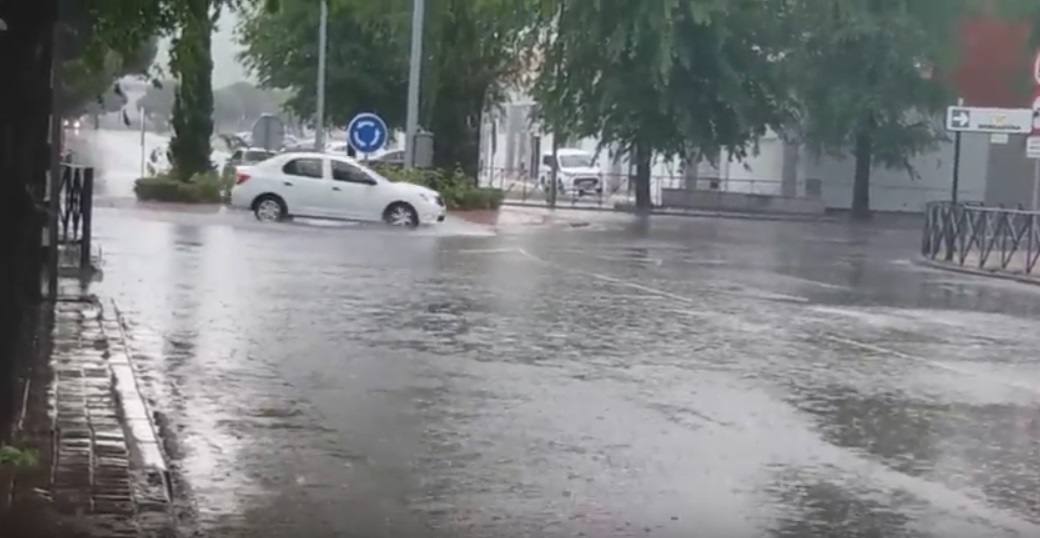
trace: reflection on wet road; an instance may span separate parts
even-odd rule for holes
[[[647,222],[620,216],[593,216],[590,227],[552,226],[478,233],[464,226],[414,234],[369,227],[261,226],[243,216],[179,214],[101,208],[95,227],[105,255],[101,293],[116,300],[130,323],[138,369],[172,439],[168,447],[192,501],[186,529],[207,536],[1040,536],[1040,371],[1038,365],[1040,293],[1028,287],[927,271],[910,264],[918,228],[660,218]]]

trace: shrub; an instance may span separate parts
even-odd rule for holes
[[[0,446],[0,466],[5,465],[10,465],[16,467],[32,467],[38,465],[38,456],[36,451],[31,449],[20,449],[10,446]]]
[[[135,183],[134,191],[138,199],[142,201],[176,202],[185,203],[219,203],[223,201],[230,189],[228,182],[213,172],[204,174],[198,174],[194,176],[187,182],[177,180],[165,175],[138,179]]]
[[[412,183],[430,188],[440,193],[448,209],[461,210],[499,209],[504,198],[504,193],[499,189],[477,187],[474,179],[467,176],[459,169],[449,171],[433,169],[405,169],[385,166],[376,168],[378,172],[392,181]]]

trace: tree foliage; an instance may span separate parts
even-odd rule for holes
[[[536,11],[533,0],[428,0],[425,26],[421,125],[435,133],[435,164],[448,169],[459,165],[470,172],[476,168],[481,113],[488,104],[499,102],[503,88],[518,77],[523,46]],[[343,124],[360,111],[378,112],[393,128],[404,126],[411,27],[412,0],[390,0],[376,4],[362,0],[330,0],[326,123]],[[314,116],[316,87],[318,3],[304,0],[282,0],[278,12],[255,11],[241,26],[240,37],[245,49],[242,58],[265,86],[291,90],[288,106],[302,117]]]
[[[210,0],[183,0],[175,10],[179,31],[171,46],[170,69],[178,78],[174,96],[172,123],[174,135],[170,143],[170,155],[174,177],[186,181],[194,175],[206,172],[212,168],[210,139],[213,131],[213,106],[211,40],[214,23],[218,15],[211,12],[214,8]]]
[[[400,40],[398,14],[388,10],[372,10],[364,8],[361,1],[332,1],[330,6],[327,57],[328,65],[326,85],[327,99],[325,121],[332,124],[343,124],[358,112],[378,112],[393,128],[404,124],[404,97],[407,69],[402,52],[408,45]],[[254,10],[246,15],[239,29],[239,38],[245,48],[240,58],[266,88],[287,88],[291,92],[285,106],[301,117],[313,117],[316,110],[316,84],[318,57],[317,27],[319,16],[318,1],[283,0],[276,11]]]
[[[939,114],[952,101],[951,86],[947,79],[954,62],[958,25],[974,3],[969,0],[797,0],[790,2],[785,22],[793,39],[783,63],[801,111],[798,127],[802,140],[818,153],[837,155],[852,154],[856,161],[852,206],[855,215],[869,215],[869,183],[871,167],[876,164],[892,167],[904,167],[912,173],[909,162],[911,157],[946,137]]]
[[[535,89],[544,122],[560,135],[598,136],[602,145],[617,144],[631,151],[637,163],[637,207],[650,208],[650,163],[654,154],[669,156],[695,154],[714,156],[723,148],[741,157],[768,126],[779,126],[785,116],[787,97],[777,75],[774,50],[776,26],[771,11],[783,3],[764,0],[647,0],[633,3],[625,0],[557,0],[546,3],[544,53]]]
[[[213,116],[215,130],[236,131],[247,128],[264,113],[277,113],[282,107],[284,96],[278,92],[258,88],[247,82],[242,81],[214,90],[213,96],[214,101]],[[176,83],[171,80],[150,87],[137,103],[138,107],[146,110],[149,115],[158,120],[168,118],[172,115],[175,98],[174,91]]]

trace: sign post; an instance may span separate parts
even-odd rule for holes
[[[953,204],[957,204],[959,197],[959,173],[961,156],[962,140],[962,132],[958,130],[955,134],[954,156],[951,200]],[[964,98],[958,98],[958,106],[963,106],[964,102]],[[962,120],[958,120],[958,123],[966,123]]]
[[[1021,108],[1013,109],[952,106],[947,109],[946,126],[948,131],[957,132],[1020,134],[1027,134],[1033,131],[1033,110],[1029,108]]]
[[[1034,114],[1032,109],[1024,108],[1015,109],[970,107],[963,106],[964,100],[960,99],[957,106],[948,107],[946,118],[946,127],[948,131],[955,133],[954,160],[954,165],[951,198],[953,203],[957,203],[959,199],[959,174],[962,138],[962,133],[985,133],[1005,135],[1014,134],[1027,134],[1034,131]]]
[[[383,148],[388,141],[389,133],[386,124],[378,115],[370,113],[362,113],[354,117],[348,125],[347,130],[348,143],[356,152],[367,155]]]

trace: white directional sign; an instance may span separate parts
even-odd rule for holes
[[[1027,108],[1015,109],[950,106],[947,112],[946,121],[947,131],[994,133],[1019,134],[1027,134],[1033,132],[1033,111]]]
[[[1040,159],[1040,136],[1031,136],[1027,138],[1027,143],[1026,148],[1027,158],[1034,159]]]

